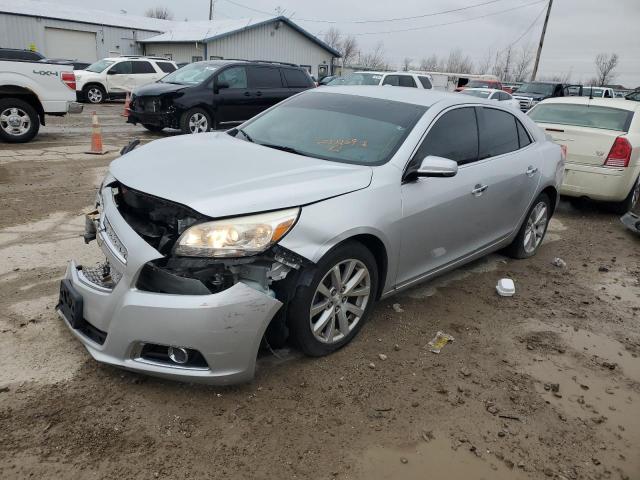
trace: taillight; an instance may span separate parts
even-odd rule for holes
[[[76,89],[76,81],[75,74],[72,72],[62,72],[61,77],[61,79],[64,84],[71,89],[75,91]]]
[[[566,145],[560,145],[561,149],[561,157],[563,161],[566,161],[567,157],[567,154],[568,150]]]
[[[617,137],[605,161],[604,166],[617,167],[628,167],[630,160],[632,151],[632,147],[629,141],[623,137]]]

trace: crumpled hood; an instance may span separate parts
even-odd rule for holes
[[[245,214],[303,205],[368,187],[373,174],[371,167],[334,162],[297,155],[265,147],[235,138],[225,133],[186,135],[153,141],[111,162],[110,172],[118,181],[133,189],[182,204],[210,217],[220,217]]]
[[[545,96],[540,94],[526,93],[520,93],[516,91],[512,95],[515,97],[519,97],[530,98],[533,100],[540,101],[548,97]]]
[[[138,87],[133,90],[133,94],[137,96],[159,96],[165,94],[179,92],[187,88],[185,85],[172,84],[170,83],[157,82]]]

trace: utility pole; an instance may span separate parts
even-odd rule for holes
[[[546,14],[542,31],[534,65],[533,71],[532,72],[531,81],[535,81],[538,69],[540,59],[544,41],[545,36],[548,22],[553,2],[553,0],[549,0],[549,2]]]
[[[215,0],[209,0],[209,19],[210,21],[213,20],[213,16],[215,4]]]

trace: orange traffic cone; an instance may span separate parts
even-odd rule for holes
[[[128,91],[126,94],[126,95],[124,107],[124,112],[120,115],[127,118],[130,114],[130,95]]]
[[[91,154],[102,155],[108,152],[103,148],[101,129],[99,123],[97,114],[94,110],[92,117],[92,131],[91,146],[91,150],[84,153]]]

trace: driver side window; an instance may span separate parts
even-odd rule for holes
[[[471,107],[465,107],[452,110],[441,116],[431,128],[413,159],[419,162],[429,155],[437,156],[456,161],[460,165],[478,160],[478,129],[475,108]]]
[[[225,83],[229,85],[229,89],[246,89],[248,84],[247,83],[247,76],[245,67],[232,67],[225,70],[218,75],[217,80],[218,84]]]

